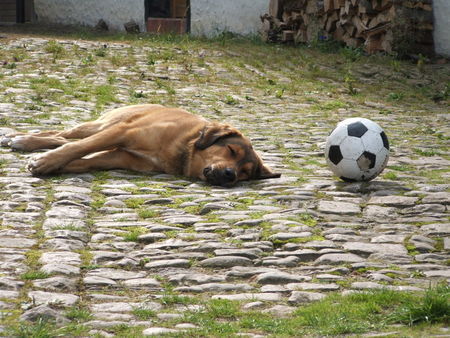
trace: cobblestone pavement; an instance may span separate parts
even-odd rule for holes
[[[122,171],[116,171],[44,178],[33,177],[24,169],[30,154],[15,152],[7,147],[0,148],[1,175],[0,180],[0,307],[5,317],[31,319],[44,315],[61,323],[68,322],[64,310],[81,307],[91,314],[85,322],[90,334],[108,336],[119,326],[141,326],[144,333],[158,335],[164,332],[181,332],[196,325],[181,320],[183,311],[196,311],[201,305],[169,302],[167,296],[239,300],[242,306],[285,317],[299,305],[320,299],[329,293],[382,288],[397,290],[424,290],[431,284],[450,280],[448,251],[450,247],[448,150],[449,116],[442,105],[430,103],[431,119],[425,108],[407,108],[393,99],[387,103],[348,97],[354,103],[347,105],[322,89],[316,90],[313,84],[295,95],[289,93],[289,77],[282,69],[249,65],[237,52],[211,48],[188,49],[172,45],[153,47],[148,44],[70,40],[51,41],[47,38],[22,36],[1,41],[0,56],[8,59],[0,69],[0,133],[5,134],[13,130],[30,131],[68,127],[94,117],[103,110],[130,103],[155,102],[186,107],[190,111],[233,124],[249,136],[267,164],[284,174],[278,179],[250,182],[226,189],[163,174],[145,175]],[[389,167],[381,177],[369,183],[344,184],[334,179],[326,168],[322,152],[326,136],[340,119],[358,115],[371,118],[384,127],[393,145]],[[380,65],[373,75],[366,75],[366,82],[375,81],[384,71]],[[409,81],[430,81],[415,70]],[[324,78],[322,84],[342,88],[334,80]],[[145,319],[138,310],[153,311],[154,316]],[[449,71],[445,64],[439,71]]]

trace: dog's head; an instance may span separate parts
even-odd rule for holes
[[[195,168],[191,168],[198,174],[196,176],[210,184],[231,187],[239,181],[258,179],[277,178],[282,174],[272,172],[269,168],[265,166],[260,158],[253,149],[251,142],[236,129],[226,124],[214,123],[210,123],[201,131],[200,135],[194,144],[194,150],[193,159],[195,164]]]

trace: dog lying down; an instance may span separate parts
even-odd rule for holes
[[[97,120],[84,123],[65,131],[50,131],[31,134],[10,134],[3,143],[18,151],[32,151],[40,149],[52,149],[33,158],[28,164],[28,168],[33,175],[38,176],[60,173],[80,173],[94,170],[125,169],[141,172],[160,172],[200,179],[214,185],[230,187],[239,181],[280,177],[280,173],[275,173],[263,164],[260,158],[253,149],[250,140],[230,125],[210,121],[178,108],[168,108],[160,105],[144,104],[123,107],[107,112]]]

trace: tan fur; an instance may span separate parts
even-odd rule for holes
[[[60,132],[54,131],[32,134],[17,134],[10,136],[9,144],[13,149],[25,151],[56,148],[39,155],[29,162],[28,168],[33,175],[46,175],[56,173],[79,173],[93,170],[126,169],[142,172],[161,172],[188,176],[224,186],[230,186],[241,180],[276,177],[280,176],[264,166],[260,158],[253,150],[250,141],[237,130],[229,125],[210,121],[178,108],[169,108],[159,105],[146,104],[122,107],[108,112],[95,121],[84,123],[69,130]]]

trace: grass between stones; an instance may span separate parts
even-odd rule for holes
[[[449,323],[450,305],[450,287],[441,285],[428,290],[424,293],[411,293],[386,290],[376,290],[368,292],[357,292],[344,296],[340,294],[332,294],[321,301],[299,307],[287,319],[262,311],[243,311],[239,302],[220,299],[213,299],[198,302],[189,297],[166,295],[160,300],[163,305],[186,304],[198,303],[202,307],[193,311],[185,310],[180,318],[154,324],[164,326],[171,326],[180,323],[191,323],[198,328],[167,335],[171,337],[231,337],[243,333],[264,334],[275,337],[304,336],[334,336],[375,332],[385,332],[389,336],[399,336],[418,337],[439,333],[441,328]],[[16,337],[51,337],[55,336],[85,334],[87,329],[82,323],[92,318],[87,310],[74,307],[66,311],[66,316],[73,320],[70,325],[58,328],[50,322],[40,321],[34,324],[22,323],[8,328],[6,334]],[[107,329],[118,336],[141,337],[143,327],[132,327],[125,324]],[[153,320],[157,322],[155,311],[135,307],[132,312],[140,320]]]

